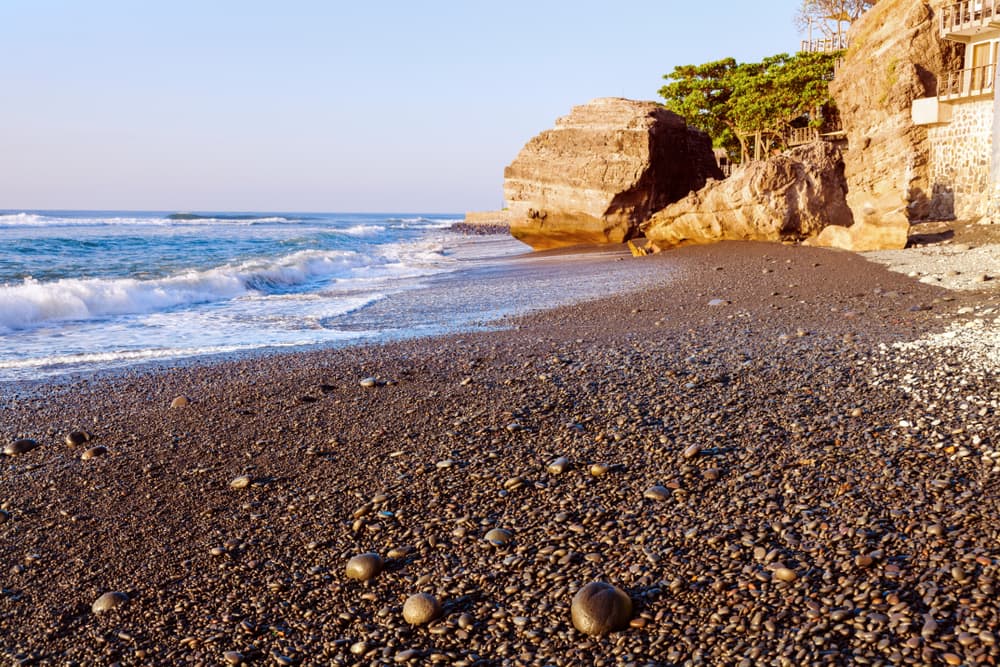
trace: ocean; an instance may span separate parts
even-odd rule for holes
[[[528,252],[528,248],[507,236],[467,237],[449,229],[461,215],[84,211],[0,211],[0,381],[34,380],[127,367],[148,362],[172,363],[199,357],[295,349],[452,332],[482,326],[510,314],[607,294],[608,273],[574,269],[573,256],[548,257]],[[617,281],[635,279],[629,271]]]

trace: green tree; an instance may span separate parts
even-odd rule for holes
[[[783,134],[794,123],[819,123],[814,110],[833,104],[827,88],[839,53],[800,53],[795,55],[781,54],[769,57],[758,63],[739,63],[730,58],[699,65],[685,65],[677,67],[663,78],[668,82],[659,91],[666,108],[684,117],[689,124],[705,131],[712,137],[714,146],[725,148],[733,158],[746,153],[746,137],[758,134],[768,136],[774,145],[783,147]]]
[[[730,111],[735,69],[747,65],[739,65],[732,57],[699,65],[684,65],[675,67],[672,73],[664,76],[668,83],[660,89],[659,93],[665,100],[666,108],[684,117],[688,124],[704,131],[711,137],[715,146],[730,149],[739,143],[736,133],[736,126]]]

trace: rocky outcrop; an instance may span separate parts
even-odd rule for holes
[[[897,194],[884,195],[882,200],[865,202],[856,209],[855,222],[849,227],[833,225],[825,228],[813,239],[808,240],[806,244],[823,247],[831,247],[860,252],[876,250],[904,249],[906,245],[910,226],[906,211],[906,202]]]
[[[817,234],[828,225],[851,225],[853,216],[847,206],[844,170],[839,149],[829,143],[819,142],[795,148],[784,154],[749,164],[723,181],[711,182],[701,190],[659,211],[642,227],[654,250],[689,244],[733,240],[798,241]]]
[[[450,230],[467,235],[509,235],[512,216],[508,209],[498,211],[467,212],[463,221],[452,224]]]
[[[531,139],[505,171],[504,196],[512,216],[510,233],[536,250],[583,243],[620,243],[638,235],[640,226],[653,212],[703,186],[707,179],[723,177],[715,162],[710,141],[706,134],[688,127],[682,118],[655,103],[604,97],[574,108],[569,115],[558,120],[554,129],[548,130]]]
[[[849,204],[856,214],[876,225],[881,218],[896,220],[893,203],[901,199],[906,202],[906,211],[912,220],[940,214],[929,172],[929,145],[926,127],[914,125],[911,116],[912,100],[936,95],[936,74],[961,67],[956,44],[939,39],[935,9],[946,3],[938,0],[929,5],[919,0],[881,0],[855,23],[850,32],[850,47],[831,85],[831,92],[836,101],[847,136],[849,148],[844,155]],[[886,210],[865,210],[868,205],[890,202]]]

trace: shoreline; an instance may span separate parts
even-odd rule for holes
[[[241,359],[339,349],[493,328],[504,319],[556,305],[594,298],[600,287],[594,285],[604,274],[623,284],[635,285],[641,280],[663,281],[664,271],[649,274],[638,265],[626,263],[627,251],[622,247],[583,246],[542,253],[532,252],[508,237],[456,239],[449,251],[456,261],[456,268],[419,278],[414,285],[394,289],[365,307],[328,319],[327,326],[344,338],[296,344],[262,346],[185,355],[152,355],[146,358],[108,360],[99,366],[71,361],[23,370],[3,369],[10,375],[37,372],[39,379],[12,377],[0,379],[0,387],[43,388],[49,384],[59,384],[140,372],[159,372],[191,365],[208,365]],[[573,278],[573,284],[555,293],[557,283]],[[520,296],[509,285],[523,285],[526,296]],[[532,290],[547,296],[543,302]],[[393,321],[397,326],[384,326]]]
[[[510,328],[255,358],[49,386],[45,392],[0,397],[0,435],[36,438],[42,446],[22,456],[1,458],[0,562],[9,573],[0,602],[0,647],[10,658],[57,662],[218,662],[228,650],[251,662],[320,663],[581,664],[599,659],[676,665],[700,657],[709,664],[739,664],[751,647],[761,659],[872,661],[998,658],[996,605],[976,602],[978,583],[1000,571],[991,518],[999,508],[986,458],[997,426],[995,374],[967,375],[944,348],[892,349],[974,318],[986,296],[945,291],[891,272],[849,252],[749,243],[691,247],[639,260],[669,267],[669,281],[656,288],[629,292],[509,318]],[[636,605],[632,628],[600,638],[585,637],[569,624],[569,600],[578,587],[596,578],[620,585]],[[443,617],[426,627],[410,627],[399,615],[403,600],[415,591],[433,593],[444,605]],[[387,558],[387,569],[368,585],[344,578],[346,559],[367,550]],[[85,462],[61,440],[79,428],[108,454]],[[127,592],[130,602],[113,612],[92,614],[89,606],[103,591]],[[494,526],[512,532],[510,545],[494,547],[482,535]],[[554,476],[544,466],[559,455],[570,459],[570,471]],[[666,490],[662,501],[643,496],[655,484]],[[240,474],[252,478],[248,489],[229,488]],[[598,478],[587,473],[593,462],[611,466]],[[184,409],[168,407],[178,394],[192,400]]]

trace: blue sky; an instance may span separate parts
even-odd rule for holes
[[[0,209],[29,208],[458,212],[502,205],[502,172],[524,143],[574,106],[603,95],[655,100],[664,74],[676,66],[733,56],[742,61],[796,49],[799,38],[791,22],[796,2],[684,2],[635,0],[562,2],[509,0],[503,3],[441,1],[323,2],[316,0],[171,2],[6,0],[0,1]]]

